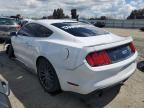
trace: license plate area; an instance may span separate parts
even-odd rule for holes
[[[130,49],[129,45],[124,45],[122,46],[121,46],[114,48],[106,50],[107,53],[110,58],[112,63],[118,62],[128,58],[132,55],[131,49]]]

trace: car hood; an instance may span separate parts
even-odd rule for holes
[[[132,42],[132,38],[130,37],[126,37],[128,38],[124,37],[118,36],[110,33],[110,34],[96,36],[88,37],[78,37],[80,41],[83,45],[84,46],[94,46],[108,44],[118,42],[127,40],[131,40]]]

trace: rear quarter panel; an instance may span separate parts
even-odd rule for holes
[[[75,47],[74,43],[65,41],[57,40],[49,40],[44,42],[40,42],[40,48],[39,55],[46,57],[52,64],[55,68],[59,68],[72,69],[76,67],[76,63],[79,55],[80,53],[80,48],[76,47]]]

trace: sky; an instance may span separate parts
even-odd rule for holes
[[[84,17],[88,18],[93,17],[105,16],[117,18],[125,18],[130,14],[132,10],[144,8],[144,0],[0,0],[0,15],[14,15],[19,13],[20,14],[25,17],[38,17],[47,16],[52,14],[54,9],[58,8],[62,8],[64,11],[64,13],[70,16],[71,13],[70,12],[71,9],[76,8],[78,13],[80,17]]]

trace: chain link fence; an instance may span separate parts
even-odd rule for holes
[[[144,20],[137,19],[135,20],[88,20],[92,23],[100,22],[104,22],[106,27],[110,27],[123,28],[139,28],[144,27]]]

